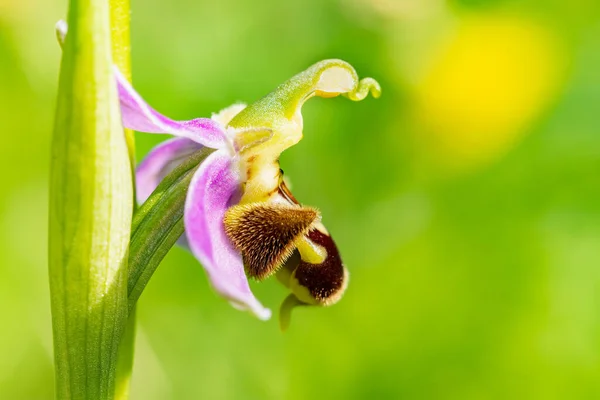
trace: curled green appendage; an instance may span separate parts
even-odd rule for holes
[[[379,83],[375,79],[371,78],[363,78],[359,83],[355,90],[355,91],[344,94],[344,96],[354,101],[360,101],[367,97],[371,93],[372,97],[378,99],[381,95],[381,87]]]
[[[271,93],[244,109],[232,119],[228,126],[235,128],[262,127],[279,128],[291,121],[298,122],[300,109],[306,100],[314,96],[328,98],[343,95],[354,101],[363,100],[370,92],[377,99],[381,93],[381,86],[373,78],[366,78],[359,80],[357,72],[349,63],[338,59],[322,60],[296,75],[278,87]]]

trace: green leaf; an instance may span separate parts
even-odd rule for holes
[[[49,236],[49,266],[56,372],[56,394],[58,399],[112,399],[114,395],[114,383],[117,351],[127,318],[127,260],[133,202],[131,170],[127,146],[121,123],[118,99],[112,68],[108,2],[100,0],[71,0],[68,19],[69,29],[62,58],[56,118],[52,147]]]
[[[171,248],[184,233],[183,216],[186,196],[190,182],[195,172],[203,160],[211,153],[213,149],[203,148],[189,157],[163,179],[159,185],[146,201],[136,212],[133,220],[129,262],[128,292],[129,310],[133,310],[138,299],[156,269]]]

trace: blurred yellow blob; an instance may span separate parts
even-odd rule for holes
[[[499,16],[469,17],[462,21],[446,43],[432,56],[430,67],[426,69],[416,88],[417,102],[417,115],[424,146],[444,165],[460,170],[472,169],[495,160],[509,150],[555,96],[564,70],[564,57],[554,36],[541,26],[521,18]]]

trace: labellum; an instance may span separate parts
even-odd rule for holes
[[[320,214],[316,209],[300,205],[283,180],[283,174],[280,169],[280,183],[277,191],[268,202],[260,202],[237,205],[229,209],[225,215],[224,222],[226,231],[237,250],[241,252],[246,273],[250,277],[261,280],[276,273],[279,280],[292,292],[282,305],[280,318],[283,330],[289,323],[290,313],[293,307],[303,305],[316,305],[327,306],[335,304],[342,296],[347,286],[348,272],[342,262],[337,246],[321,222]]]

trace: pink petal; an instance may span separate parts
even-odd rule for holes
[[[238,192],[240,185],[239,177],[231,170],[231,158],[225,150],[220,150],[213,153],[203,162],[191,181],[186,201],[184,213],[184,221],[187,237],[191,251],[203,265],[214,288],[218,293],[229,300],[237,308],[250,311],[260,319],[265,320],[270,318],[271,312],[260,304],[250,290],[240,254],[234,249],[225,232],[223,222],[224,215],[230,204],[230,199]]]
[[[203,147],[201,145],[187,138],[175,138],[163,142],[152,149],[137,167],[136,172],[136,192],[138,204],[142,204],[152,193],[165,176],[167,175],[187,157]]]
[[[121,107],[123,125],[127,128],[142,132],[153,133],[162,133],[190,139],[207,147],[214,148],[218,148],[223,147],[226,143],[226,137],[223,129],[220,124],[209,118],[199,118],[187,121],[174,121],[159,113],[147,104],[115,66],[114,71],[117,83]]]

